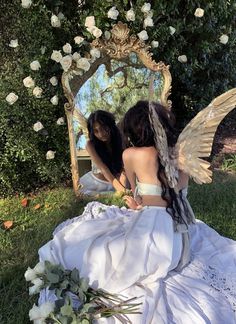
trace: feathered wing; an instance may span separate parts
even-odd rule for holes
[[[211,153],[214,136],[218,126],[223,119],[229,112],[235,108],[236,104],[236,88],[233,88],[213,100],[206,108],[199,112],[183,130],[178,139],[176,146],[176,150],[178,153],[178,167],[192,177],[195,182],[199,184],[206,183],[210,183],[212,180],[212,171],[209,169],[210,163],[200,158],[209,157]]]

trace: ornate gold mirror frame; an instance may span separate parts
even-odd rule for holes
[[[68,101],[64,106],[67,118],[69,137],[71,164],[73,187],[75,193],[78,197],[80,195],[79,188],[79,171],[77,157],[76,141],[73,126],[73,115],[79,122],[81,127],[85,134],[87,133],[86,119],[80,110],[75,109],[75,105],[74,96],[88,79],[95,73],[99,66],[103,64],[108,65],[112,58],[118,61],[125,60],[131,53],[135,53],[144,66],[145,67],[154,72],[161,72],[163,80],[163,85],[160,97],[160,103],[168,109],[171,109],[171,102],[168,98],[170,94],[171,86],[171,75],[169,71],[169,66],[167,66],[162,62],[156,63],[152,58],[152,53],[149,52],[150,46],[146,44],[135,35],[130,35],[130,30],[127,25],[119,22],[111,29],[111,36],[108,40],[104,37],[97,38],[91,43],[91,47],[94,48],[99,49],[101,53],[101,57],[95,60],[90,66],[89,70],[81,75],[81,70],[77,68],[75,61],[67,72],[63,72],[62,79],[62,84],[65,95]]]

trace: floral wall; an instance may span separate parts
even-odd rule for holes
[[[111,26],[119,20],[128,24],[133,33],[149,44],[155,61],[161,60],[170,65],[173,81],[172,95],[173,107],[178,119],[185,122],[208,104],[214,97],[236,85],[236,60],[235,56],[236,44],[236,3],[230,0],[202,1],[197,2],[180,0],[166,1],[90,1],[74,0],[69,2],[64,0],[19,0],[12,3],[2,0],[0,5],[2,33],[1,41],[0,118],[0,196],[18,192],[26,192],[47,185],[55,185],[70,178],[70,162],[68,138],[64,106],[65,100],[60,81],[63,71],[68,71],[72,63],[77,65],[81,75],[90,69],[90,64],[100,56],[99,50],[89,48],[89,44],[93,39],[103,36],[109,38]]]

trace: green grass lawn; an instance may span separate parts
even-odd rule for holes
[[[24,273],[29,265],[32,267],[38,262],[37,249],[50,239],[55,226],[64,220],[81,214],[83,208],[87,201],[78,201],[73,194],[72,189],[64,188],[58,188],[53,190],[41,192],[34,197],[29,197],[29,203],[27,207],[21,206],[21,200],[25,197],[12,198],[0,200],[0,218],[2,226],[0,232],[0,324],[25,324],[29,323],[28,312],[37,298],[28,296],[28,286],[24,279]],[[189,199],[197,217],[211,226],[223,235],[232,238],[236,240],[236,175],[223,173],[218,172],[214,176],[214,181],[212,184],[199,186],[191,183],[189,190]],[[121,201],[118,198],[109,198],[99,199],[104,203],[121,205]],[[3,220],[13,220],[13,227],[8,230],[3,229]],[[34,209],[37,204],[41,205],[38,209]]]

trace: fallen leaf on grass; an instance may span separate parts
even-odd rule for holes
[[[13,224],[13,221],[9,220],[8,221],[4,221],[3,224],[4,229],[7,229],[5,230],[12,228]]]
[[[21,204],[23,207],[27,207],[27,206],[29,202],[30,201],[26,198],[25,198],[21,200]]]
[[[36,204],[34,207],[35,210],[39,209],[41,206],[40,204]]]
[[[50,205],[46,203],[45,206],[45,208],[49,208],[50,206]]]

